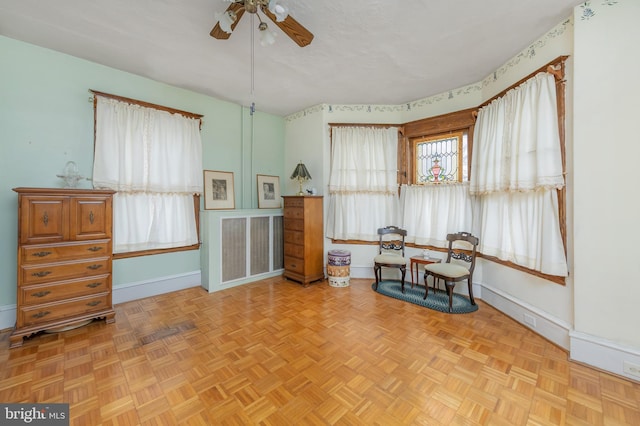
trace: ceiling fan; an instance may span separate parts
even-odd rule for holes
[[[313,39],[314,35],[288,14],[288,8],[282,4],[279,0],[227,0],[232,2],[223,14],[217,14],[218,22],[209,34],[216,39],[228,39],[239,21],[245,12],[257,15],[260,22],[259,27],[261,38],[261,43],[264,45],[271,44],[275,41],[274,34],[268,31],[267,23],[262,21],[258,12],[259,11],[270,18],[274,23],[296,43],[301,47],[308,45]]]

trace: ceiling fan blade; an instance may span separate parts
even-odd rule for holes
[[[237,17],[235,21],[231,26],[232,31],[233,31],[243,15],[245,11],[245,9],[242,3],[232,3],[227,9],[224,13],[230,12],[230,11],[235,13]],[[219,39],[228,39],[231,34],[227,33],[220,28],[220,25],[218,21],[209,34],[213,37]]]
[[[289,14],[282,22],[278,22],[275,15],[268,10],[267,7],[262,8],[263,13],[267,16],[285,33],[296,43],[301,47],[307,46],[314,39],[314,35],[292,17]]]

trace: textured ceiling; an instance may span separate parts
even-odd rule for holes
[[[576,0],[338,0],[283,0],[289,7],[291,15],[316,37],[308,47],[300,48],[274,25],[269,26],[277,33],[275,45],[263,47],[258,43],[257,18],[245,13],[229,40],[216,40],[208,35],[216,22],[215,13],[224,11],[230,3],[219,0],[0,0],[0,34],[125,71],[243,105],[255,103],[258,110],[279,115],[287,115],[321,103],[342,104],[400,104],[480,81],[549,30],[572,15]],[[252,35],[254,27],[256,40],[252,55]],[[253,84],[251,67],[254,63]]]

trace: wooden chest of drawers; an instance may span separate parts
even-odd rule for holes
[[[83,323],[95,318],[105,318],[108,323],[115,321],[115,313],[112,306],[112,191],[67,189],[14,188],[18,195],[18,210],[17,316],[15,329],[10,337],[10,347],[21,346],[25,337],[43,330],[57,330]]]
[[[305,285],[311,282],[324,279],[323,259],[324,253],[323,245],[324,241],[323,230],[323,196],[284,196],[284,277],[297,281]]]

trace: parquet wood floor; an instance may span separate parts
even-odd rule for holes
[[[349,288],[332,288],[324,282],[306,288],[278,277],[214,293],[196,288],[116,305],[116,324],[97,322],[65,333],[40,335],[26,341],[22,347],[9,350],[8,331],[0,334],[0,402],[69,402],[72,425],[406,425],[640,425],[640,384],[567,361],[568,354],[481,301],[479,311],[464,315],[443,314],[373,293],[370,280],[352,279]]]

